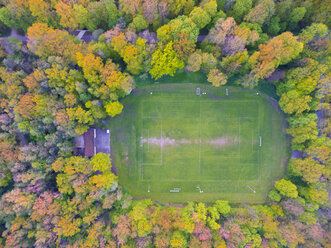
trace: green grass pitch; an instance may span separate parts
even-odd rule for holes
[[[284,132],[284,119],[282,115],[263,94],[256,94],[256,91],[235,87],[225,87],[215,88],[208,85],[186,84],[167,84],[145,87],[137,90],[123,101],[125,107],[122,113],[111,120],[111,144],[113,161],[118,170],[120,183],[136,198],[149,197],[157,201],[178,203],[197,200],[208,202],[220,199],[226,199],[234,203],[244,202],[255,203],[264,202],[274,180],[278,179],[284,175],[288,154],[288,144]],[[205,95],[196,95],[196,90],[198,86]],[[226,88],[229,93],[226,97]]]

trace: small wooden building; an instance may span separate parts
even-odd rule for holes
[[[91,128],[85,133],[75,138],[75,142],[74,153],[75,156],[80,156],[91,157],[100,152],[107,153],[105,154],[110,154],[110,131],[109,129],[105,130]]]

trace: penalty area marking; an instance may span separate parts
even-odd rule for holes
[[[201,175],[201,157],[202,153],[201,148],[202,150],[201,144],[202,145],[201,139],[202,133],[201,134],[202,128],[202,106],[204,103],[223,104],[225,102],[205,101],[199,101],[199,116],[198,114],[199,122],[199,136],[198,165],[198,180],[193,180],[194,181],[200,181]],[[146,169],[145,165],[163,165],[163,147],[161,144],[160,159],[160,163],[149,163],[144,161],[143,154],[143,149],[141,150],[142,156],[141,154],[140,171],[140,181],[151,182],[169,182],[174,180],[155,180],[145,179],[144,170]],[[234,157],[239,160],[239,165],[246,165],[241,163],[241,146],[240,148],[242,142],[241,137],[241,125],[242,121],[240,120],[245,118],[252,119],[259,119],[260,110],[259,108],[258,117],[247,116],[242,116],[227,118],[228,119],[238,119],[238,148],[239,156]],[[144,125],[144,119],[156,119],[160,124],[160,135],[161,143],[163,143],[163,137],[164,133],[163,128],[163,120],[158,116],[142,116],[142,130]],[[261,176],[259,172],[260,171],[260,167],[259,154],[258,157],[258,173],[259,175],[257,179],[249,180],[250,179],[242,180],[238,180],[241,182],[248,181],[255,182],[259,182]],[[211,182],[231,182],[236,181],[233,179],[229,179],[209,180],[207,179],[202,181]],[[145,129],[147,132],[147,136],[148,140],[147,145],[147,152],[150,152],[150,144],[149,140],[150,136],[150,129]],[[196,101],[156,101],[159,103],[172,103],[176,102],[181,103],[192,102]],[[241,103],[250,103],[254,102],[260,104],[258,101],[247,100],[249,101],[238,101]],[[186,180],[178,179],[174,181],[186,181],[191,182],[192,180]],[[142,112],[144,112],[144,106],[147,101],[143,101],[142,108],[143,108]],[[233,102],[239,102],[235,101],[229,100],[231,101],[227,101],[227,104]],[[140,141],[140,146],[143,146],[141,139]]]
[[[148,145],[148,153],[149,151],[149,147],[150,146],[149,142],[150,144],[149,139],[149,128],[148,130],[148,137],[147,141]]]

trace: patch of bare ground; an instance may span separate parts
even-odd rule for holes
[[[169,137],[159,138],[153,137],[147,138],[141,137],[140,139],[142,144],[146,143],[150,145],[154,145],[162,147],[167,146],[174,146],[182,144],[193,144],[191,143],[198,144],[200,140],[194,139],[195,140],[183,139],[177,139],[179,140],[168,138]],[[233,137],[220,137],[216,139],[206,140],[201,142],[207,144],[209,144],[215,146],[222,146],[226,145],[230,143],[234,143],[237,141],[237,137],[231,138]]]
[[[237,137],[220,137],[216,139],[213,139],[205,141],[205,143],[215,146],[224,146],[228,144],[232,144],[237,142]]]

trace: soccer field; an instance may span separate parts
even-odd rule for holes
[[[268,100],[266,96],[259,94],[255,91],[232,87],[225,87],[215,88],[208,85],[186,84],[164,84],[139,89],[124,100],[124,109],[122,114],[112,119],[111,124],[111,144],[114,165],[118,168],[120,182],[135,198],[148,197],[163,202],[181,202],[197,200],[209,202],[219,199],[227,199],[233,202],[263,202],[273,181],[284,175],[287,158],[287,143],[284,132],[283,117]],[[196,95],[196,90],[199,86],[201,95]]]

